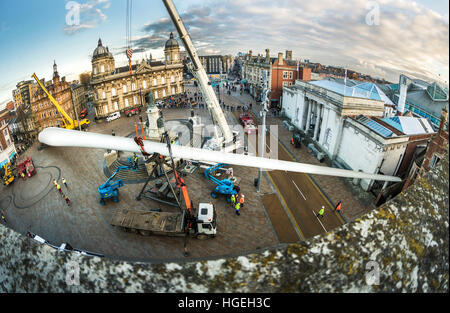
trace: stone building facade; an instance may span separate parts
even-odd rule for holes
[[[9,111],[6,109],[0,112],[0,167],[2,167],[12,159],[16,155],[16,151],[14,143],[8,125],[9,120],[10,116]]]
[[[36,126],[38,132],[48,127],[62,127],[63,125],[62,117],[55,106],[37,83],[33,84],[31,98],[31,108],[34,114],[34,119]],[[67,82],[65,77],[60,78],[56,63],[53,66],[53,80],[48,82],[42,81],[47,90],[55,99],[64,111],[73,119],[75,119],[71,88],[69,82]]]
[[[139,63],[132,65],[132,74],[128,66],[116,68],[113,55],[109,51],[108,47],[104,47],[100,39],[97,47],[94,51],[92,59],[92,73],[91,82],[94,92],[94,101],[96,118],[105,118],[113,113],[145,106],[148,101],[146,97],[151,90],[156,100],[161,100],[184,93],[183,65],[180,55],[180,47],[171,32],[169,40],[165,43],[165,62],[155,61],[151,59],[143,60]]]

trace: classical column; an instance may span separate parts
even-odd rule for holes
[[[316,102],[316,120],[314,132],[314,136],[313,139],[318,141],[319,126],[321,113],[321,107],[320,103]]]
[[[309,127],[310,129],[311,118],[312,102],[312,100],[308,99],[307,100],[308,110],[307,115],[305,132],[308,133]]]

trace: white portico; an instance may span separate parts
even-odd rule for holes
[[[323,151],[327,153],[332,160],[336,159],[338,149],[342,134],[345,119],[349,116],[356,116],[361,115],[382,117],[384,110],[384,103],[379,94],[379,89],[373,84],[369,83],[365,83],[351,87],[334,81],[325,80],[306,82],[297,80],[295,86],[283,88],[283,100],[282,104],[284,115],[291,119],[292,124],[312,138]]]

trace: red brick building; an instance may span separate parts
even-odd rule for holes
[[[299,79],[307,81],[311,80],[311,69],[301,66],[299,62],[292,59],[292,51],[288,50],[283,58],[283,53],[278,53],[278,58],[270,58],[269,49],[266,49],[266,55],[265,57],[261,55],[253,56],[251,49],[248,54],[246,62],[244,64],[244,76],[247,81],[247,87],[251,95],[260,102],[261,93],[263,88],[261,84],[264,76],[264,72],[267,72],[267,76],[270,83],[271,92],[270,94],[271,106],[274,107],[278,106],[281,102],[281,98],[284,86],[291,86],[295,84],[295,80]]]

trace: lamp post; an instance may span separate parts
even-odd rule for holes
[[[264,80],[263,87],[263,93],[264,97],[262,103],[262,107],[263,105],[260,115],[261,113],[262,119],[262,138],[260,141],[260,147],[259,149],[260,153],[260,157],[264,157],[265,144],[266,132],[266,117],[268,102],[269,95],[270,89],[268,89],[267,76],[267,71],[264,71],[263,82]],[[260,193],[261,181],[261,176],[263,170],[264,169],[260,168],[258,173],[257,188],[257,192]]]

